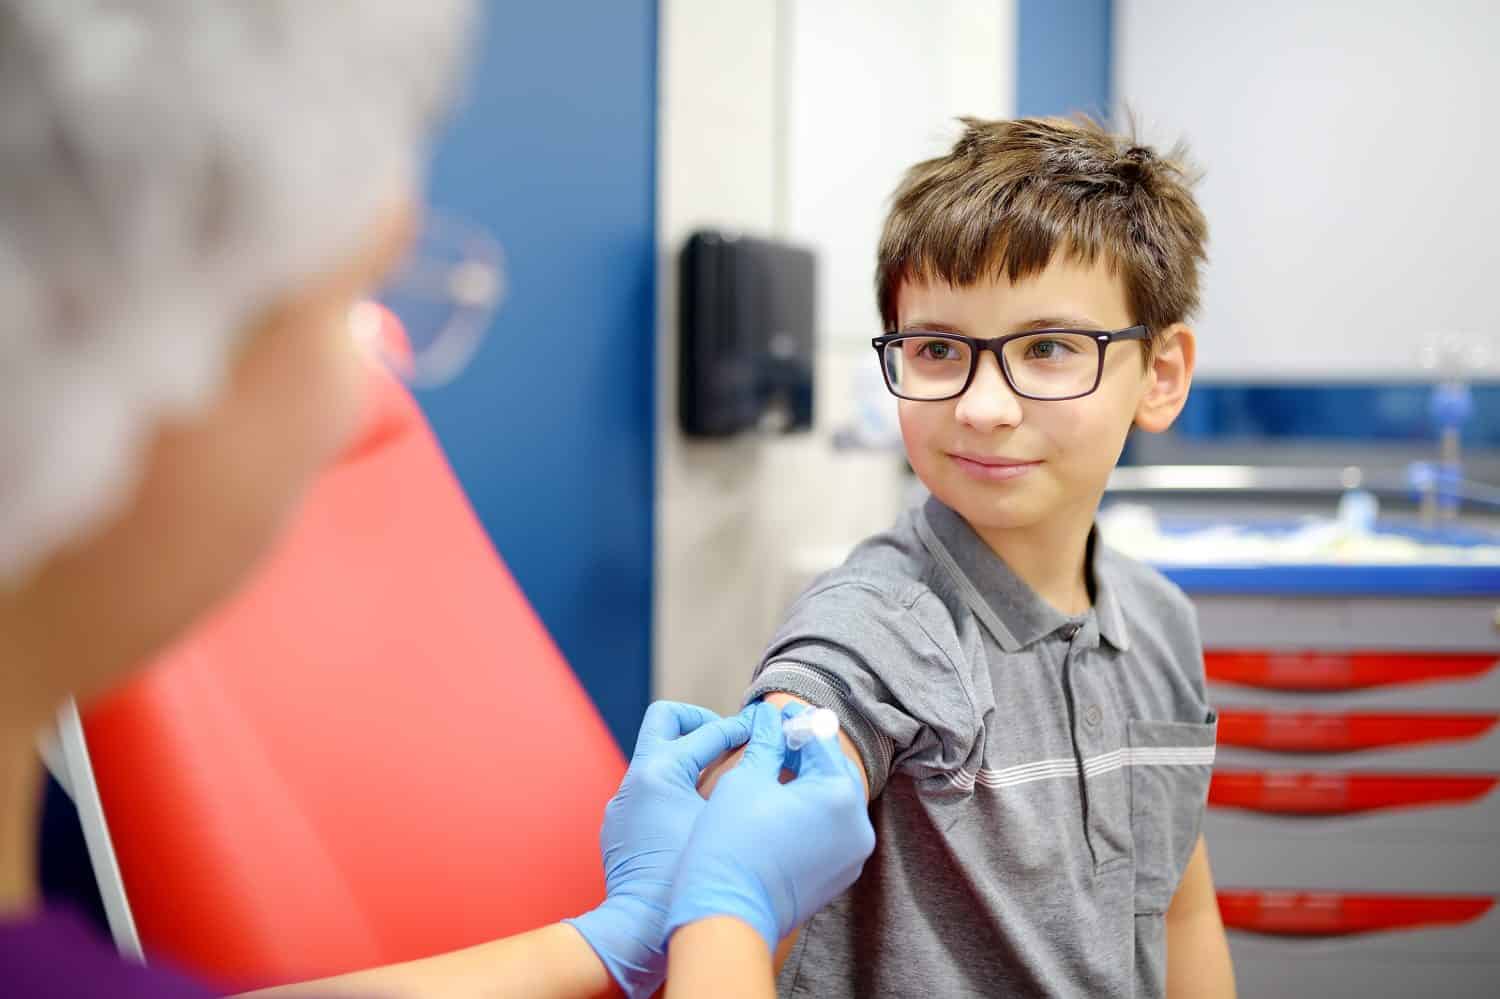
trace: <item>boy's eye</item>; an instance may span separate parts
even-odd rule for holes
[[[917,343],[916,356],[937,361],[944,361],[955,360],[961,356],[957,345],[951,342],[943,340],[928,340]]]
[[[1043,338],[1035,340],[1028,341],[1024,355],[1026,359],[1042,360],[1059,359],[1079,352],[1077,347],[1065,340],[1052,338]]]

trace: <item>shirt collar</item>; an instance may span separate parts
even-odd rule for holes
[[[934,497],[929,497],[917,519],[919,534],[931,554],[953,576],[965,600],[1006,652],[1018,651],[1073,621],[1041,598],[992,551],[963,518]],[[1111,563],[1114,557],[1091,530],[1086,557],[1094,583],[1094,610],[1099,636],[1120,651],[1128,650],[1128,636]]]
[[[1116,560],[1120,557],[1100,539],[1097,527],[1093,527],[1090,533],[1087,558],[1093,575],[1094,589],[1094,608],[1098,620],[1101,637],[1119,651],[1128,651],[1130,646],[1129,633],[1120,597],[1120,577]]]

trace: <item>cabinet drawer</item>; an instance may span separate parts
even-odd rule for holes
[[[1478,672],[1466,676],[1454,673],[1420,682],[1320,688],[1311,685],[1298,689],[1227,682],[1214,677],[1230,675],[1214,666],[1214,652],[1205,654],[1208,671],[1208,697],[1215,707],[1299,711],[1358,711],[1381,712],[1434,711],[1489,713],[1500,711],[1500,659],[1484,657]]]
[[[1500,671],[1500,654],[1490,651],[1437,653],[1393,650],[1251,649],[1205,646],[1205,671],[1210,682],[1288,693],[1338,693],[1386,688],[1399,688],[1452,683],[1470,683]]]
[[[1259,705],[1219,706],[1218,761],[1225,767],[1278,767],[1290,769],[1341,769],[1345,767],[1500,771],[1500,711],[1329,711],[1274,709]]]
[[[1430,773],[1426,772],[1240,769],[1222,766],[1214,771],[1208,797],[1208,813],[1216,823],[1246,830],[1275,829],[1280,836],[1323,837],[1349,834],[1406,838],[1433,833],[1444,835],[1462,834],[1500,842],[1500,774],[1479,772]]]

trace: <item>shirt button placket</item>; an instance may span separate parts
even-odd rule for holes
[[[1122,791],[1123,774],[1119,768],[1107,768],[1085,778],[1082,786],[1088,799],[1087,818],[1087,835],[1093,849],[1096,863],[1103,865],[1128,855],[1128,815],[1120,811],[1128,806]],[[1103,757],[1116,746],[1111,744],[1111,726],[1106,723],[1103,678],[1090,668],[1090,652],[1081,648],[1070,648],[1068,652],[1068,674],[1076,711],[1075,736],[1080,755],[1085,762]]]

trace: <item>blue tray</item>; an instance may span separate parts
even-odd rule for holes
[[[1418,597],[1500,596],[1500,565],[1388,565],[1323,563],[1250,565],[1205,563],[1200,565],[1159,565],[1159,570],[1190,594],[1213,595],[1229,594],[1282,596],[1315,595]],[[1464,526],[1429,529],[1404,525],[1380,524],[1377,531],[1449,546],[1500,545],[1500,533]],[[1222,519],[1163,518],[1159,525],[1164,533],[1185,533],[1225,524]],[[1306,521],[1245,521],[1240,525],[1264,533],[1289,533],[1304,525]]]
[[[1411,597],[1500,596],[1500,568],[1481,566],[1389,566],[1309,564],[1297,566],[1160,566],[1160,571],[1185,591],[1195,595],[1294,595]]]

